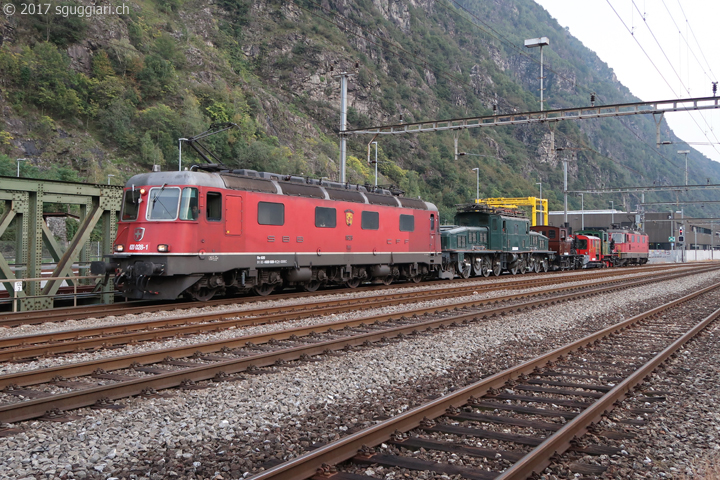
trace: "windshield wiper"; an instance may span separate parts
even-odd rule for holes
[[[153,203],[153,211],[155,206],[157,202],[160,195],[165,188],[165,186],[168,184],[164,183],[161,187],[160,191],[156,193],[156,194],[152,201]],[[161,201],[160,204],[165,211],[171,217],[171,213],[165,206]]]

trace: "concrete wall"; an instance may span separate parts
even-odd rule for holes
[[[685,262],[704,261],[720,261],[720,251],[706,250],[687,250],[683,252],[682,250],[650,250],[649,261],[650,264],[668,263],[681,263]]]

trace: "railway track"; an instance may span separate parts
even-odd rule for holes
[[[720,316],[720,308],[705,316],[691,303],[712,294],[716,306],[719,283],[638,315],[541,356],[490,376],[480,381],[278,465],[251,477],[255,480],[366,480],[373,477],[374,470],[382,469],[382,476],[413,477],[413,472],[432,472],[477,480],[518,480],[537,475],[554,462],[565,464],[573,476],[600,474],[605,470],[601,457],[621,453],[620,441],[633,437],[632,427],[647,422],[636,418],[615,418],[605,427],[602,422],[628,395],[647,405],[662,399],[657,392],[644,393],[637,389],[651,373]],[[629,408],[630,416],[653,414],[650,408]]]
[[[591,288],[568,294],[544,297],[480,311],[472,311],[475,302],[445,308],[439,307],[305,327],[230,339],[66,365],[0,376],[4,405],[0,405],[0,422],[12,422],[40,417],[53,409],[68,410],[90,405],[109,406],[115,399],[137,395],[153,395],[157,390],[174,387],[196,388],[195,382],[213,379],[226,380],[241,372],[252,374],[262,367],[281,365],[293,360],[308,360],[311,356],[342,349],[349,349],[378,342],[387,342],[394,337],[419,334],[423,331],[480,321],[484,318],[589,296],[596,296],[611,291],[654,282],[655,278],[647,278],[627,283]],[[61,414],[56,412],[53,419],[61,418]],[[666,275],[662,279],[669,280],[672,276]],[[675,275],[688,275],[682,271]],[[463,308],[467,313],[458,313]]]
[[[16,327],[22,325],[32,325],[50,322],[59,322],[84,318],[97,318],[110,316],[179,310],[212,306],[255,303],[273,300],[300,299],[324,294],[335,295],[354,293],[361,291],[384,291],[391,289],[417,288],[419,284],[405,283],[388,286],[380,285],[368,285],[361,289],[339,288],[328,289],[320,292],[291,292],[272,295],[268,297],[244,297],[224,298],[203,302],[174,302],[158,303],[143,301],[134,301],[121,303],[58,308],[45,311],[29,311],[0,314],[0,327]],[[453,283],[480,285],[498,285],[498,288],[517,288],[516,285],[523,284],[546,277],[546,275],[526,274],[515,277],[504,276],[492,282],[482,281],[485,279],[466,280],[462,279],[425,282],[421,286],[445,285]],[[636,269],[604,269],[591,272],[584,271],[576,275],[566,273],[548,276],[557,282],[568,276],[584,278],[612,275],[624,275],[637,273]],[[642,272],[664,271],[687,268],[688,266],[662,265],[650,267],[644,266]]]
[[[578,285],[575,278],[548,279],[543,277],[532,282],[514,282],[510,285],[462,285],[427,291],[400,292],[347,299],[331,299],[310,304],[300,304],[241,311],[231,311],[182,316],[175,318],[57,332],[0,338],[0,361],[19,361],[44,356],[92,351],[135,343],[256,325],[341,313],[349,309],[361,310],[460,297],[513,288],[514,289],[571,283],[570,286],[552,288],[549,292],[540,291],[535,294],[551,294],[588,288],[588,284]],[[471,301],[472,307],[524,298],[533,294],[515,294]],[[594,285],[624,281],[621,274],[619,279],[614,276],[606,276]],[[652,273],[633,278],[640,280],[658,278],[666,274]],[[424,309],[411,314],[425,314]]]

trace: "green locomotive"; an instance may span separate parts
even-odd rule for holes
[[[512,274],[547,271],[556,254],[548,249],[548,239],[543,235],[530,230],[530,221],[522,211],[503,208],[495,208],[477,204],[459,205],[454,219],[455,225],[441,226],[442,266],[440,278],[453,278],[456,274],[462,277],[498,275],[507,270]]]

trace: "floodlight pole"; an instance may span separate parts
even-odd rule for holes
[[[544,212],[542,198],[542,182],[536,182],[537,185],[539,185],[540,197],[540,204],[541,216],[540,225],[544,225]]]
[[[540,111],[544,111],[543,103],[544,81],[543,58],[543,46],[549,45],[549,41],[548,37],[538,37],[540,38],[526,39],[524,43],[525,47],[530,48],[539,47],[540,49]]]

